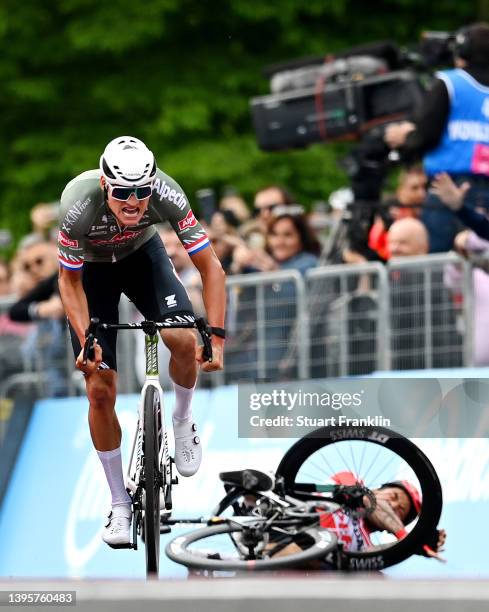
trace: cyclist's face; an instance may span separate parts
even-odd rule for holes
[[[385,488],[374,490],[375,498],[388,502],[401,521],[404,522],[409,512],[411,504],[410,499],[403,489],[396,487],[385,487]]]
[[[127,201],[121,201],[112,197],[110,187],[107,192],[107,204],[119,223],[125,226],[132,226],[138,224],[148,207],[150,197],[141,200],[137,199],[133,192]]]

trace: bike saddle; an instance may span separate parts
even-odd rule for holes
[[[273,489],[274,485],[274,481],[272,477],[261,471],[250,469],[245,469],[245,470],[222,472],[219,475],[220,479],[226,484],[230,484],[235,486],[239,486],[247,490],[266,491]]]

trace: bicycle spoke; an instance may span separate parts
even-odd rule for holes
[[[360,465],[358,475],[359,480],[361,477],[362,472],[361,468],[363,467],[363,462],[365,455],[367,447],[367,445],[366,444],[362,444],[362,455],[360,461]]]
[[[339,444],[333,446],[335,449],[337,453],[340,457],[347,471],[351,471],[349,468],[348,464],[345,460],[338,447],[339,447]]]
[[[351,443],[349,443],[350,456],[351,456],[354,469],[354,475],[356,480],[359,481],[360,479],[360,477],[359,472],[357,468],[355,459],[353,453],[353,444]]]
[[[376,484],[380,481],[380,476],[390,467],[392,463],[397,457],[393,454],[387,464],[382,466],[380,470],[381,471],[376,474],[376,477],[371,479],[372,484]],[[390,480],[386,479],[385,478],[384,482],[388,482]]]
[[[383,448],[379,447],[374,457],[374,458],[370,464],[369,467],[365,473],[366,474],[362,474],[362,478],[363,478],[366,483],[368,474],[373,466],[376,462],[377,458],[382,450],[382,449]]]
[[[327,478],[329,478],[333,475],[335,474],[336,470],[333,469],[329,462],[323,454],[324,453],[319,453],[319,455],[321,458],[325,463],[329,471],[329,473],[327,476]]]

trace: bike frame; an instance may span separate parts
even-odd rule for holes
[[[151,334],[146,332],[145,339],[146,372],[145,381],[141,391],[138,412],[138,420],[133,442],[131,454],[127,472],[127,484],[133,495],[139,486],[142,468],[142,452],[144,421],[144,401],[148,387],[154,387],[159,397],[158,431],[159,443],[159,466],[162,477],[162,482],[165,500],[167,489],[172,484],[171,463],[168,447],[168,436],[165,423],[164,406],[164,392],[159,380],[158,351],[159,333]],[[171,514],[171,509],[164,508],[161,512]]]

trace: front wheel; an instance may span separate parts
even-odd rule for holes
[[[252,547],[246,544],[248,534],[246,526],[230,522],[203,528],[176,538],[169,542],[166,548],[166,554],[170,559],[191,569],[214,571],[246,571],[277,570],[300,567],[301,565],[323,557],[335,549],[337,540],[334,534],[326,530],[319,530],[313,527],[302,530],[298,533],[286,533],[287,530],[277,530],[276,535],[272,524],[270,531],[264,533],[262,539]]]
[[[408,535],[399,541],[386,532],[370,532],[371,546],[364,549],[344,549],[348,570],[380,570],[401,562],[421,550],[423,545],[431,541],[441,515],[442,503],[442,492],[440,483],[434,468],[424,453],[412,442],[394,431],[379,427],[326,427],[312,432],[299,440],[286,452],[277,470],[277,478],[283,478],[286,493],[302,499],[325,499],[328,484],[334,483],[338,474],[345,473],[352,474],[356,482],[372,491],[389,482],[406,480],[421,490],[422,498],[421,511],[408,528]]]
[[[160,413],[160,397],[158,391],[153,387],[148,386],[144,399],[144,436],[143,441],[145,502],[143,523],[146,558],[146,567],[148,576],[158,575],[159,564],[160,532],[160,499],[161,475],[159,465],[159,432],[158,417]]]

